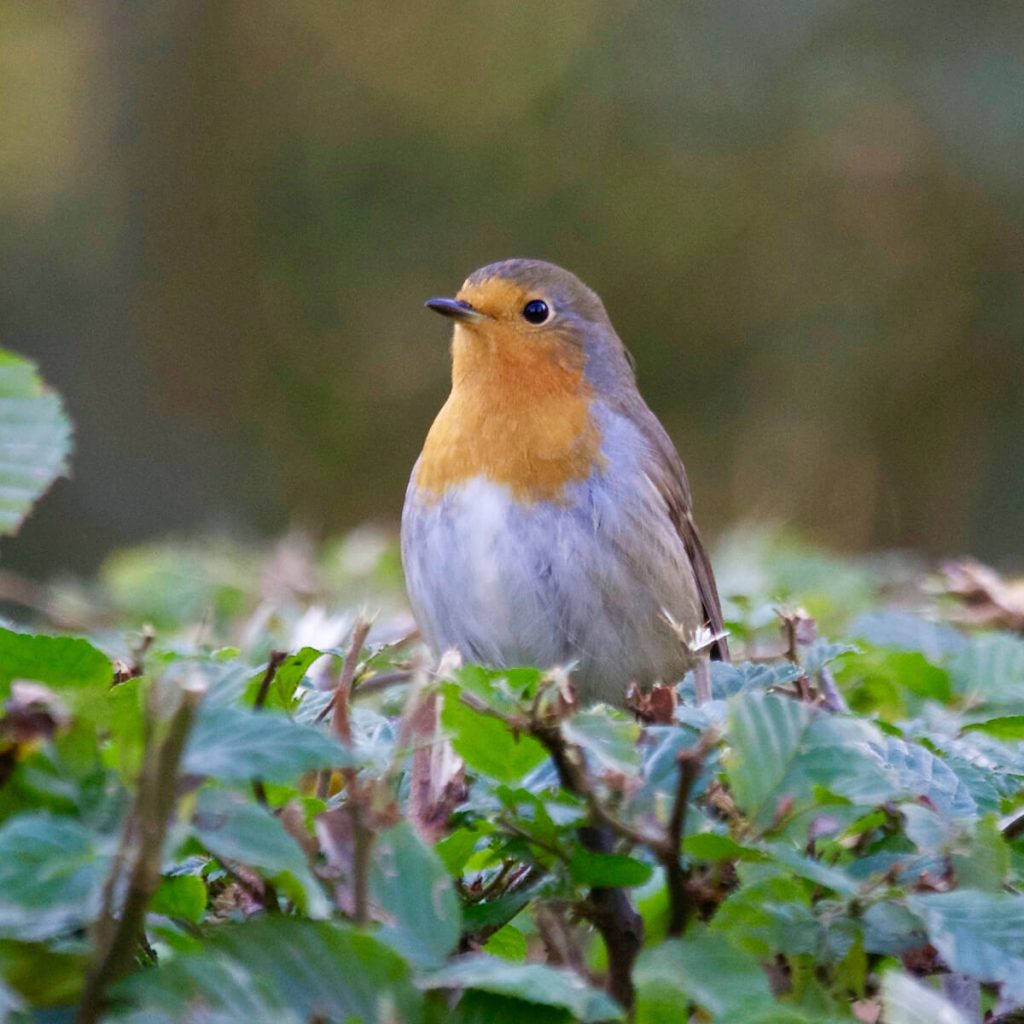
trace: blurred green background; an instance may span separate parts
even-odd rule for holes
[[[851,550],[893,545],[1014,562],[1024,519],[1024,12],[1021,2],[819,0],[415,2],[0,0],[0,344],[33,357],[64,395],[78,429],[73,481],[61,483],[4,553],[5,564],[36,573],[88,568],[115,546],[169,533],[226,530],[255,537],[298,522],[327,533],[366,520],[396,524],[406,476],[447,386],[447,326],[420,307],[426,296],[451,293],[477,265],[514,255],[547,257],[571,268],[598,290],[639,364],[640,386],[673,435],[691,471],[700,523],[712,537],[737,520],[784,519],[812,538]]]

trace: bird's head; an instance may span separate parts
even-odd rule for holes
[[[454,297],[429,299],[425,306],[455,321],[453,351],[455,377],[499,364],[537,373],[539,382],[550,367],[585,371],[590,383],[599,386],[625,372],[631,376],[622,345],[611,326],[600,297],[573,274],[553,264],[539,260],[513,259],[488,265],[471,274]]]

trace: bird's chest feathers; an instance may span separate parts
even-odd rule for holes
[[[585,479],[601,461],[601,435],[591,413],[592,393],[583,373],[582,358],[574,359],[541,344],[510,354],[470,339],[463,349],[455,342],[452,392],[428,434],[415,480],[417,489],[436,500],[450,488],[477,477],[507,486],[515,498],[526,503],[563,500],[566,485]]]

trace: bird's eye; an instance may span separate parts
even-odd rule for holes
[[[523,307],[522,314],[523,318],[533,325],[539,325],[544,323],[549,317],[550,313],[548,305],[542,300],[536,299],[530,301]]]

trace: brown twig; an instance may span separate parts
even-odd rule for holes
[[[643,921],[623,889],[596,887],[590,891],[588,915],[601,936],[606,948],[608,964],[607,991],[625,1008],[630,1010],[635,1000],[635,991],[632,976],[633,965],[643,943]],[[586,774],[582,750],[567,741],[558,725],[552,725],[534,717],[528,723],[529,730],[547,750],[556,768],[563,788],[583,798],[587,804],[596,827],[581,828],[579,835],[582,845],[593,852],[610,853],[613,847],[613,833],[629,834],[643,841],[639,833],[607,812],[594,793]]]
[[[414,673],[410,670],[395,670],[385,673],[381,673],[359,681],[352,691],[351,698],[355,699],[399,685],[410,682]]]
[[[286,651],[274,650],[270,654],[268,663],[254,701],[254,711],[259,711],[264,707],[270,688],[280,666],[287,657]],[[252,789],[255,797],[261,805],[267,806],[268,802],[265,786],[260,778],[253,778],[252,783]]]
[[[369,918],[369,888],[370,858],[374,837],[373,831],[366,821],[364,811],[370,793],[361,785],[356,768],[349,766],[341,770],[346,783],[346,806],[351,820],[353,843],[352,879],[353,893],[353,918],[357,925],[365,924]],[[359,618],[354,625],[350,642],[330,707],[332,712],[332,728],[340,740],[348,747],[352,741],[350,710],[350,699],[360,653],[371,627],[369,620]]]
[[[1011,821],[1003,828],[1002,833],[1003,837],[1008,840],[1013,840],[1024,834],[1024,814],[1020,815]]]
[[[264,707],[271,686],[281,665],[287,659],[287,652],[279,650],[272,650],[255,698],[253,708],[258,711]]]
[[[331,713],[333,727],[336,735],[346,744],[351,743],[351,728],[348,711],[353,681],[355,677],[359,655],[372,625],[367,619],[359,618],[354,625],[349,646],[344,657],[338,683],[334,691],[332,699],[318,715],[315,721],[320,722]]]
[[[97,930],[97,955],[86,981],[75,1024],[96,1024],[103,1010],[107,987],[130,967],[149,903],[160,882],[162,851],[169,818],[175,803],[180,760],[202,697],[202,689],[182,689],[180,704],[168,725],[165,737],[158,747],[150,747],[141,771],[135,800],[130,815],[136,824],[124,829],[122,843],[137,842],[125,899],[118,918],[113,905],[118,880],[108,881],[104,891],[109,900],[103,907]],[[118,873],[129,858],[127,849],[120,849],[111,870]]]
[[[669,899],[669,917],[667,927],[667,937],[676,937],[683,934],[690,914],[690,900],[687,885],[689,880],[687,871],[683,868],[680,857],[687,809],[693,786],[700,773],[703,762],[704,749],[703,740],[694,748],[678,754],[678,781],[672,809],[666,831],[664,848],[656,851],[665,872]]]

